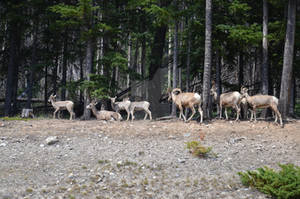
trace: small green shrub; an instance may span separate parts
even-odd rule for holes
[[[201,157],[207,157],[210,152],[211,152],[212,148],[213,147],[205,147],[201,145],[199,141],[190,141],[192,142],[187,142],[186,144],[186,148],[189,149],[190,153],[191,153],[196,156]]]
[[[270,168],[266,167],[262,168],[258,168],[257,171],[238,172],[242,182],[245,186],[249,186],[257,188],[260,191],[264,193],[272,196],[279,199],[293,199],[300,198],[300,167],[294,166],[293,164],[289,164],[283,165],[279,164],[281,171],[277,172]]]

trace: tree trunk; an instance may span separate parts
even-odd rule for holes
[[[64,38],[63,53],[63,61],[62,70],[62,74],[61,87],[62,85],[61,92],[61,99],[62,101],[66,100],[66,86],[67,70],[68,54],[68,32],[66,29]]]
[[[86,56],[85,61],[86,59],[86,65],[84,73],[85,73],[85,77],[87,81],[90,81],[90,75],[92,72],[92,40],[90,37],[87,42],[86,52]],[[84,108],[83,119],[87,120],[90,119],[91,114],[90,110],[85,107],[90,103],[90,97],[87,89],[85,89],[84,94]]]
[[[289,115],[292,116],[294,116],[294,112],[296,100],[296,81],[294,73],[292,76],[291,88],[290,97]]]
[[[296,18],[296,0],[289,0],[288,7],[288,15],[287,24],[286,35],[284,51],[284,55],[283,66],[281,82],[280,97],[279,103],[280,105],[280,111],[282,115],[283,119],[287,117],[289,112],[290,96],[291,88],[292,70],[293,62],[294,48],[295,30],[296,26],[295,22]]]
[[[244,80],[243,71],[244,73],[244,54],[242,50],[241,49],[239,56],[239,67],[238,80],[238,84],[240,89],[243,84]]]
[[[6,90],[5,97],[5,108],[4,112],[5,116],[11,116],[14,111],[12,107],[12,104],[15,100],[16,96],[14,91],[17,86],[18,74],[18,65],[19,55],[18,50],[20,46],[21,36],[20,29],[19,31],[20,26],[18,22],[12,20],[9,25],[10,25],[9,30],[10,35],[9,44],[10,42],[9,49],[9,60],[7,72]],[[14,107],[16,105],[14,104],[13,104]]]
[[[151,105],[150,109],[151,107],[152,114],[154,118],[158,116],[160,116],[161,112],[160,111],[160,105],[159,100],[161,96],[161,80],[160,69],[162,62],[164,46],[165,46],[165,41],[167,29],[167,25],[162,24],[164,25],[157,26],[155,32],[154,39],[151,50],[150,57],[149,80],[148,86],[149,96],[149,101]]]
[[[132,45],[131,36],[129,33],[128,40],[128,47],[127,54],[128,66],[128,70],[129,70],[131,69],[132,57],[131,49]],[[128,72],[127,77],[127,82],[126,87],[129,88],[130,86],[130,76]]]
[[[212,42],[211,38],[212,34],[212,1],[210,0],[206,0],[205,29],[205,52],[204,63],[203,84],[203,108],[204,118],[210,118],[209,101],[210,96],[211,78],[211,71],[212,55],[211,50],[212,52]]]
[[[186,85],[186,91],[189,92],[190,88],[190,62],[191,46],[191,34],[189,31],[188,35],[188,39],[187,54],[187,63],[186,61],[187,66],[187,70]]]
[[[174,35],[174,39],[173,43],[174,41],[173,54],[173,88],[177,88],[177,62],[178,46],[178,22],[176,19],[175,24]],[[172,116],[176,116],[176,106],[174,102],[172,104],[172,110],[171,114]]]
[[[171,60],[172,50],[172,34],[171,30],[172,31],[170,27],[169,29],[169,33],[168,48],[168,84],[167,82],[168,88],[171,88],[172,72],[172,64]]]
[[[37,18],[33,25],[34,27],[33,37],[32,46],[32,54],[31,63],[28,76],[28,89],[27,98],[26,107],[27,109],[31,109],[32,108],[32,104],[33,86],[34,78],[35,68],[37,64],[37,43],[38,25],[38,20]]]
[[[267,38],[268,34],[268,5],[267,0],[263,0],[263,30],[262,53],[262,76],[261,80],[262,86],[262,94],[268,94],[269,87],[268,80],[268,42]]]
[[[220,50],[217,50],[216,55],[216,80],[215,85],[217,89],[217,99],[215,103],[217,104],[217,113],[219,114],[220,109],[219,108],[219,100],[221,93],[221,59]]]

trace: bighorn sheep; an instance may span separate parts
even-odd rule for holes
[[[144,119],[145,121],[147,117],[149,114],[149,119],[152,120],[152,114],[150,110],[149,111],[150,103],[146,101],[139,101],[137,102],[131,102],[130,105],[130,113],[132,118],[130,119],[133,121],[135,117],[134,116],[134,112],[137,111],[144,111],[145,113]]]
[[[53,118],[55,119],[55,116],[58,111],[63,110],[68,110],[68,111],[70,114],[70,120],[72,120],[72,118],[75,118],[75,114],[73,110],[74,104],[72,101],[56,101],[56,95],[51,94],[48,100],[49,103],[50,101],[55,110],[53,114]],[[58,117],[59,119],[59,114]]]
[[[274,97],[276,96],[265,95],[257,94],[259,95],[249,96],[248,91],[248,89],[244,87],[241,88],[242,97],[246,99],[248,104],[253,108],[250,121],[252,121],[253,120],[253,113],[254,115],[254,119],[256,122],[256,108],[271,108],[275,113],[275,121],[273,122],[277,123],[278,117],[279,117],[281,127],[283,127],[283,124],[281,115],[278,109],[278,98]]]
[[[213,85],[210,91],[210,94],[215,98],[213,99],[217,102],[219,109],[220,120],[222,117],[222,107],[226,108],[225,109],[225,112],[226,120],[228,120],[227,109],[227,107],[231,107],[235,109],[237,113],[236,121],[239,120],[240,110],[240,104],[242,101],[242,95],[238,92],[237,91],[224,93],[220,95],[219,99],[217,98],[217,94],[215,85]],[[244,100],[243,103],[246,103]]]
[[[197,105],[198,105],[198,110],[200,114],[201,119],[200,120],[201,124],[203,121],[203,115],[202,106],[201,108],[202,101],[201,96],[197,93],[187,92],[183,93],[180,88],[175,88],[171,91],[172,90],[168,89],[169,96],[168,101],[172,101],[171,100],[176,104],[180,111],[179,119],[180,118],[181,120],[181,116],[182,116],[185,122],[191,120],[195,113],[196,112],[194,106]],[[186,118],[184,114],[183,113],[183,108],[190,108],[192,111],[192,115],[186,121]]]
[[[120,111],[121,110],[125,110],[127,113],[127,117],[126,121],[128,121],[130,116],[130,110],[129,108],[131,103],[128,99],[127,97],[126,100],[125,100],[121,102],[115,102],[116,98],[117,97],[112,97],[114,98],[110,98],[111,102],[111,105],[114,111],[116,111],[118,114]]]
[[[103,110],[99,111],[96,108],[96,106],[97,102],[93,100],[86,108],[89,109],[91,109],[93,113],[99,121],[100,120],[104,120],[108,121],[112,119],[119,121],[123,119],[122,118],[120,114],[116,112]]]

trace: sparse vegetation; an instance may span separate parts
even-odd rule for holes
[[[260,191],[264,193],[272,196],[279,199],[293,199],[300,198],[300,168],[292,164],[280,165],[281,171],[277,172],[271,168],[266,167],[262,168],[258,168],[257,171],[238,172],[239,177],[240,176],[242,183],[246,186],[255,187]]]
[[[107,160],[98,160],[98,164],[105,164],[110,162]]]
[[[17,116],[13,117],[1,117],[0,120],[9,121],[14,121],[16,120],[21,121],[26,121],[35,119],[33,118],[24,118]]]
[[[31,188],[27,188],[26,191],[28,193],[32,193],[33,191],[33,189]]]
[[[207,157],[210,152],[211,152],[212,148],[213,147],[206,147],[201,145],[199,141],[193,141],[189,142],[186,142],[186,148],[189,149],[189,152],[198,157]]]

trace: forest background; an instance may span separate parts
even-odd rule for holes
[[[281,1],[277,0],[265,0],[261,1],[251,0],[147,0],[64,0],[60,1],[40,0],[5,0],[0,2],[0,115],[5,116],[18,115],[23,108],[33,108],[38,114],[47,114],[51,108],[47,98],[55,92],[60,100],[74,100],[76,116],[88,120],[91,114],[85,107],[93,99],[101,100],[106,109],[111,109],[107,96],[117,96],[120,100],[126,96],[133,100],[148,100],[151,104],[151,109],[154,117],[169,115],[171,111],[170,105],[159,101],[169,87],[178,87],[185,91],[202,93],[205,118],[211,118],[212,102],[209,92],[213,82],[217,86],[219,94],[225,92],[239,90],[242,85],[248,87],[251,95],[259,93],[273,95],[280,99],[280,110],[284,117],[296,117],[300,115],[300,33],[300,16],[295,14],[300,11],[300,0]],[[175,110],[173,105],[172,113],[174,116]]]

